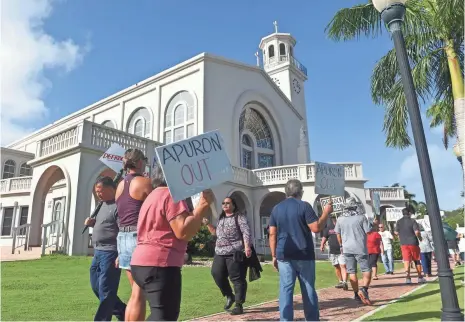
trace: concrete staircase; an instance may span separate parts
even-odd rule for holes
[[[22,248],[20,248],[16,249],[14,254],[11,253],[11,246],[1,246],[1,256],[0,261],[2,262],[11,261],[30,260],[39,259],[41,256],[41,247],[30,247],[30,250],[26,251]]]

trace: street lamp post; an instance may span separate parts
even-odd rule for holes
[[[401,29],[405,13],[405,8],[404,4],[407,0],[372,0],[374,7],[380,12],[383,19],[392,35],[393,40],[407,104],[421,176],[433,238],[438,268],[438,273],[442,304],[442,314],[441,319],[444,321],[463,321],[464,319],[459,307],[454,281],[453,274],[449,264],[448,253],[448,248],[445,240],[432,170],[417,99],[404,39],[403,34]]]

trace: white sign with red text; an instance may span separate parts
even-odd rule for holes
[[[100,159],[100,161],[117,173],[122,169],[123,165],[123,158],[126,151],[126,149],[119,145],[115,143],[113,143],[108,150],[104,153]]]
[[[102,156],[99,160],[102,162],[114,171],[118,173],[122,169],[123,165],[123,159],[126,149],[114,142],[110,147]],[[150,164],[147,164],[143,176],[149,177],[150,173]]]

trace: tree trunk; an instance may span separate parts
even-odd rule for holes
[[[448,65],[451,77],[452,90],[454,101],[454,113],[456,125],[459,149],[463,161],[465,158],[465,96],[464,81],[462,72],[460,68],[459,59],[454,49],[452,40],[447,40],[445,50],[447,55],[448,61]],[[465,173],[465,162],[462,162],[462,169],[464,175]],[[465,190],[465,183],[464,188]]]

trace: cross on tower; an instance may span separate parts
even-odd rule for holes
[[[260,65],[259,54],[258,50],[255,54],[256,58],[256,63],[259,68]]]
[[[277,21],[274,21],[273,24],[275,28],[275,33],[278,33],[278,25]]]

